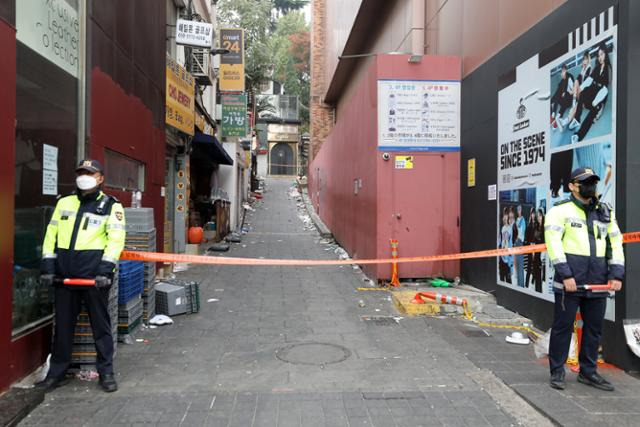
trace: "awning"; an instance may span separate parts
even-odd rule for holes
[[[196,154],[196,157],[202,154],[209,158],[214,163],[226,165],[233,165],[234,163],[233,159],[231,158],[222,145],[214,136],[202,133],[197,130],[192,141],[194,145],[194,150],[193,154]]]

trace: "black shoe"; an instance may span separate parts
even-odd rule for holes
[[[105,392],[113,392],[117,391],[118,387],[114,377],[114,374],[107,374],[103,375],[100,375],[99,383],[102,388]]]
[[[604,391],[614,391],[615,389],[613,385],[608,381],[602,377],[596,372],[590,375],[586,375],[579,373],[577,378],[578,382],[589,385]]]
[[[45,393],[53,390],[61,386],[68,384],[70,380],[64,377],[59,378],[47,377],[42,381],[35,383],[34,386],[36,389],[44,391]]]
[[[555,389],[562,390],[566,389],[565,376],[565,372],[562,370],[551,374],[550,381],[550,386]]]

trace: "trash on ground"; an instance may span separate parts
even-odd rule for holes
[[[99,378],[99,374],[96,370],[88,369],[83,369],[76,373],[75,377],[80,380],[83,381],[94,381],[98,379]]]
[[[358,304],[361,308],[366,306],[365,302],[363,300],[359,300]]]
[[[527,345],[531,342],[529,338],[524,336],[521,332],[514,332],[510,335],[507,335],[505,338],[506,342],[519,345]]]
[[[173,267],[173,272],[180,272],[187,271],[189,268],[189,264],[187,263],[175,263]]]
[[[142,343],[143,341],[144,343],[144,339],[139,338],[135,340],[137,341],[136,342]]]
[[[213,302],[217,302],[220,300],[215,298],[211,298],[206,301],[210,303]]]
[[[149,322],[150,325],[155,325],[160,326],[174,323],[172,319],[168,316],[166,315],[158,314],[151,318]]]
[[[438,278],[434,279],[433,278],[430,282],[431,286],[436,287],[451,287],[452,285],[452,283],[451,283],[446,280]]]

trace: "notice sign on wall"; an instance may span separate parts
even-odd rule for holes
[[[455,81],[378,80],[378,149],[388,151],[460,151],[460,82]]]
[[[195,111],[195,103],[194,99],[195,83],[193,76],[183,67],[174,60],[167,56],[166,75],[166,123],[189,135],[194,135]]]
[[[615,9],[611,7],[583,24],[550,47],[517,66],[509,75],[515,77],[498,92],[498,201],[497,205],[498,245],[502,248],[516,247],[544,242],[544,219],[548,211],[557,203],[569,198],[571,194],[568,186],[572,169],[590,166],[601,179],[597,189],[601,200],[615,206],[616,158],[616,122],[617,29]],[[528,256],[503,256],[499,258],[497,268],[498,284],[553,302],[553,266],[545,253]],[[608,319],[613,315],[609,306]]]
[[[395,169],[413,169],[414,161],[414,160],[413,156],[395,156]]]
[[[245,94],[222,94],[222,116],[221,120],[222,128],[222,137],[244,137],[247,133],[247,99]]]
[[[229,53],[222,55],[220,61],[220,75],[219,86],[221,91],[244,92],[245,88],[244,50],[244,29],[220,29],[220,42],[221,48],[229,50]]]

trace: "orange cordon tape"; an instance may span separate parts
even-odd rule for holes
[[[324,266],[351,265],[355,264],[362,265],[425,262],[445,261],[494,257],[504,255],[516,255],[543,252],[547,249],[545,244],[540,244],[511,248],[487,250],[453,254],[398,258],[376,259],[328,260],[276,259],[264,259],[204,256],[179,254],[149,252],[123,251],[120,260],[128,260],[150,262],[183,263],[191,263],[215,265],[262,266]],[[640,232],[624,233],[624,243],[635,243],[640,242]]]

